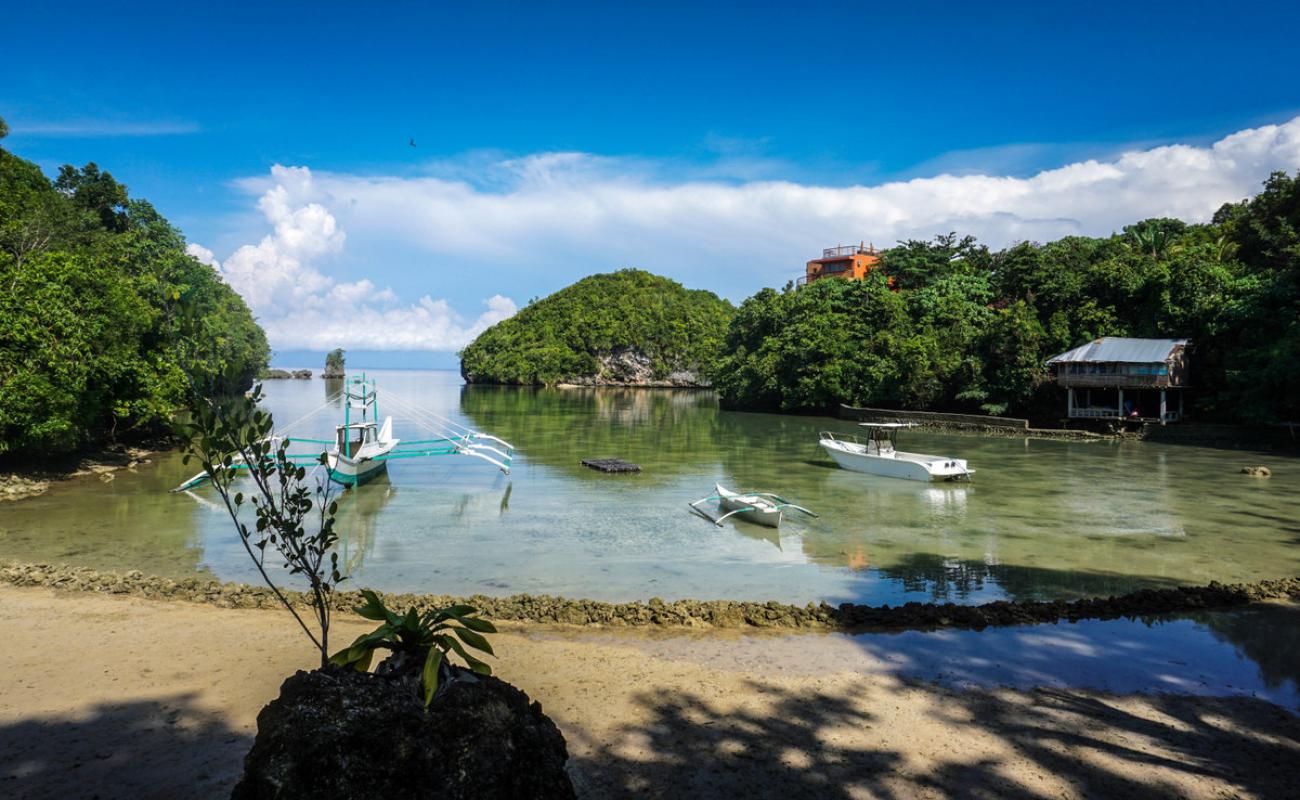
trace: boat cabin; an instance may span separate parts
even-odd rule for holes
[[[1054,373],[1055,381],[1067,391],[1067,419],[1131,420],[1164,424],[1181,420],[1183,413],[1183,391],[1187,388],[1189,339],[1145,339],[1118,337],[1102,337],[1049,359],[1046,364]]]
[[[375,422],[365,422],[339,426],[336,430],[338,451],[350,458],[354,457],[364,444],[377,442],[377,427]]]

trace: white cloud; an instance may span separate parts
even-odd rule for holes
[[[445,301],[423,296],[417,304],[402,306],[391,288],[380,289],[368,278],[342,283],[319,271],[316,263],[342,251],[347,237],[328,208],[310,199],[316,193],[309,168],[275,166],[271,171],[272,184],[263,192],[256,205],[274,229],[256,244],[241,246],[223,262],[217,262],[211,250],[193,243],[186,247],[191,255],[218,268],[225,280],[243,297],[262,323],[274,348],[410,350],[452,351],[461,348],[489,326],[516,313],[513,300],[497,294],[484,302],[488,309],[467,324]]]
[[[211,250],[195,243],[189,243],[186,247],[186,253],[187,253],[202,263],[219,269],[220,264]]]
[[[11,123],[12,135],[17,136],[78,138],[89,137],[150,137],[195,134],[202,130],[198,124],[191,122],[161,120],[81,119],[58,121],[38,120],[26,123],[20,119]]]
[[[589,273],[636,265],[739,300],[766,285],[779,285],[801,273],[803,262],[826,246],[865,240],[881,245],[953,231],[973,234],[994,247],[1025,239],[1044,241],[1071,234],[1106,235],[1136,220],[1160,215],[1205,222],[1221,204],[1251,196],[1271,171],[1300,168],[1300,117],[1284,123],[1240,131],[1204,147],[1180,144],[1132,149],[1111,158],[1079,161],[1024,177],[985,174],[943,174],[871,185],[827,186],[784,180],[723,180],[712,163],[684,173],[682,163],[566,152],[487,160],[480,154],[425,165],[427,174],[409,176],[320,172],[276,166],[268,176],[239,181],[241,189],[260,196],[258,207],[276,230],[257,244],[240,248],[222,269],[282,340],[272,337],[277,347],[306,341],[324,326],[325,297],[360,306],[348,321],[329,318],[359,338],[353,347],[385,338],[427,349],[456,349],[489,319],[500,318],[503,306],[465,323],[443,302],[427,299],[404,307],[365,279],[339,284],[314,266],[341,251],[346,227],[349,254],[401,251],[396,269],[458,288],[464,283],[523,296],[547,294]],[[323,323],[293,329],[280,318]]]

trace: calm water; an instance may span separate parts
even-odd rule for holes
[[[385,390],[511,441],[520,449],[511,476],[463,456],[391,462],[389,476],[345,494],[341,502],[342,549],[356,583],[397,591],[545,593],[613,600],[692,597],[879,603],[935,599],[974,603],[999,598],[1065,598],[1179,584],[1245,580],[1300,574],[1300,463],[1285,457],[1143,443],[1046,441],[916,433],[905,437],[903,448],[965,457],[978,472],[970,486],[934,486],[854,474],[836,469],[815,447],[819,429],[853,431],[853,424],[833,419],[720,412],[712,393],[662,390],[545,390],[463,386],[454,372],[377,372],[382,413]],[[253,580],[255,576],[210,488],[178,496],[166,492],[194,471],[169,453],[108,483],[92,477],[60,485],[38,499],[0,505],[0,558],[59,561],[172,575],[209,574],[224,579]],[[774,491],[820,513],[820,520],[788,520],[780,534],[739,521],[718,528],[688,512],[687,503],[711,493],[715,480],[733,487]],[[322,404],[338,385],[316,380],[267,382],[267,406],[285,424]],[[604,475],[579,466],[579,458],[616,455],[643,465],[639,475]],[[296,430],[300,435],[327,437],[342,411],[334,406]],[[1268,463],[1275,476],[1264,481],[1236,474],[1246,463]],[[397,436],[426,439],[423,429],[394,412]]]

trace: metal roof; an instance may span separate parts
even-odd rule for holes
[[[1191,343],[1189,339],[1148,339],[1113,337],[1102,337],[1058,355],[1048,360],[1047,364],[1079,362],[1146,363],[1166,362],[1177,348]]]

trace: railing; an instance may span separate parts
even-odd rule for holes
[[[1075,407],[1068,412],[1068,418],[1090,418],[1113,419],[1122,419],[1126,417],[1120,413],[1119,409],[1109,408],[1081,408]],[[1182,416],[1176,411],[1166,411],[1163,417],[1163,422],[1177,422]],[[1144,417],[1135,417],[1135,419],[1147,419]]]
[[[1068,416],[1072,418],[1120,418],[1121,414],[1120,410],[1116,408],[1080,408],[1076,407],[1069,411]]]
[[[1172,388],[1169,375],[1142,375],[1119,373],[1095,373],[1067,374],[1057,373],[1057,384],[1063,387],[1134,388]]]
[[[840,246],[823,249],[822,259],[854,255],[860,253],[865,254],[876,255],[877,251],[871,246],[859,245]]]

